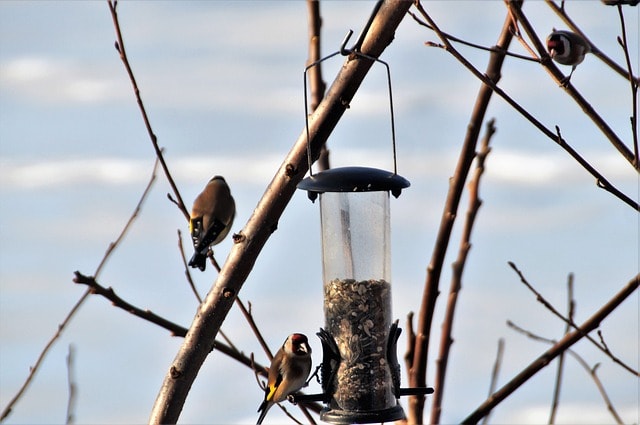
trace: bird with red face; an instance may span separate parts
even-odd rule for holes
[[[582,63],[587,53],[591,53],[591,46],[583,37],[573,32],[562,30],[554,30],[547,38],[547,48],[552,59],[557,62],[563,65],[569,65],[573,67],[568,77],[563,81],[563,85],[569,81],[578,64]]]
[[[261,424],[270,408],[276,403],[286,400],[288,396],[294,393],[305,386],[307,378],[311,370],[312,363],[311,356],[311,349],[308,343],[308,338],[303,334],[295,333],[288,336],[284,343],[274,357],[269,368],[267,385],[265,389],[265,397],[257,412],[261,412],[256,424]]]

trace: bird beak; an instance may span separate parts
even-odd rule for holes
[[[307,343],[301,343],[299,347],[301,351],[308,354],[310,351],[310,349]]]

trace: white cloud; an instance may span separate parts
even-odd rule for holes
[[[107,76],[106,71],[100,67],[74,61],[67,61],[60,59],[53,59],[41,56],[25,56],[10,59],[0,65],[0,88],[6,93],[12,93],[16,96],[51,103],[90,102],[97,103],[128,96],[130,92],[125,89],[118,88],[119,84],[124,84],[124,80],[120,81]]]
[[[73,185],[90,182],[101,182],[107,184],[134,184],[147,181],[152,165],[153,158],[137,159],[106,157],[50,160],[13,160],[5,159],[0,162],[3,172],[0,189],[36,189],[55,186]],[[583,184],[586,171],[572,162],[568,164],[557,154],[497,150],[489,155],[486,167],[493,184],[527,187],[544,187],[548,185],[568,185]],[[244,154],[231,156],[181,157],[167,159],[170,170],[176,179],[186,182],[197,182],[210,177],[212,168],[220,170],[219,173],[230,176],[235,180],[253,184],[262,184],[269,181],[283,161],[285,154],[253,155]],[[453,173],[456,161],[456,152],[443,152],[417,155],[402,159],[399,165],[401,174],[413,180],[447,177]],[[340,150],[340,156],[333,158],[333,166],[360,165],[391,169],[392,163],[389,152],[385,150],[353,149],[345,148]],[[615,153],[600,155],[599,168],[603,174],[621,179],[624,183],[634,185],[637,181],[630,167],[623,167],[624,161]]]

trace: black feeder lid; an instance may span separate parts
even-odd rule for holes
[[[358,192],[381,191],[390,191],[397,198],[401,193],[402,189],[409,187],[410,183],[407,179],[395,173],[389,171],[367,167],[352,166],[346,167],[335,168],[320,172],[302,180],[297,186],[298,189],[307,190],[309,198],[314,202],[319,193],[330,192]]]

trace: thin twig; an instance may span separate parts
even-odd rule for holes
[[[75,408],[75,404],[77,396],[77,385],[75,381],[74,367],[75,361],[75,348],[71,343],[68,348],[68,354],[66,360],[67,372],[68,390],[69,392],[67,401],[66,420],[66,424],[69,425],[74,423]]]
[[[502,363],[503,356],[504,352],[504,338],[499,338],[498,343],[496,357],[492,371],[491,380],[489,388],[488,397],[490,397],[494,392],[498,382],[499,373]],[[491,413],[490,411],[483,419],[482,424],[488,424]]]
[[[638,81],[638,77],[635,77],[621,66],[619,65],[600,50],[573,21],[566,12],[563,7],[558,6],[553,0],[545,0],[545,2],[567,25],[570,30],[580,35],[590,46],[593,55],[597,57],[617,73],[626,79]],[[621,5],[617,6],[621,9]]]
[[[560,391],[561,387],[564,363],[565,353],[563,352],[559,356],[553,394],[552,403],[549,421],[549,424],[554,424],[558,406],[559,404]],[[567,316],[572,323],[573,323],[575,303],[573,297],[573,274],[570,274],[567,283]],[[572,327],[567,323],[565,327],[564,335],[568,334]]]
[[[188,329],[162,317],[148,310],[144,310],[131,304],[118,296],[112,288],[107,288],[99,284],[93,276],[86,276],[79,272],[75,272],[74,282],[80,284],[88,285],[90,293],[99,295],[111,301],[113,305],[127,312],[161,327],[171,332],[171,336],[184,337],[187,333]],[[213,348],[234,359],[247,366],[251,367],[251,360],[237,350],[233,349],[222,342],[214,341]],[[267,368],[258,364],[254,364],[262,376],[267,376]]]
[[[521,8],[521,3],[510,0],[508,0],[507,5],[522,27],[533,44],[539,55],[542,59],[540,63],[551,76],[557,84],[563,88],[566,92],[580,107],[586,116],[590,119],[609,141],[632,166],[638,171],[640,171],[640,164],[635,164],[635,156],[601,116],[597,112],[573,86],[570,82],[566,84],[566,78],[559,69],[553,62],[547,52],[546,47],[539,38]]]
[[[91,289],[87,289],[80,297],[71,309],[52,337],[47,343],[39,355],[35,363],[31,368],[27,377],[18,391],[5,407],[0,416],[0,422],[4,421],[10,414],[14,406],[20,399],[23,395],[38,371],[43,361],[51,348],[61,335],[77,312],[91,293]],[[133,212],[127,222],[114,242],[110,243],[104,255],[94,273],[94,276],[98,276],[107,261],[121,242],[138,215],[156,179],[156,174],[158,161],[156,160],[149,180]]]
[[[632,98],[632,116],[630,117],[634,151],[636,164],[640,164],[638,141],[638,97],[637,99],[639,80],[633,77],[633,70],[628,47],[626,32],[626,27],[623,14],[622,5],[618,3],[617,7],[619,15],[622,36],[617,38],[617,39],[623,50],[627,67],[627,75],[630,83]]]
[[[265,340],[254,319],[250,310],[252,305],[249,302],[249,309],[246,308],[244,304],[239,297],[236,297],[236,303],[249,325],[268,358],[270,362],[273,358],[273,354]]]
[[[346,59],[327,94],[297,138],[294,145],[283,161],[243,229],[234,238],[234,244],[221,271],[199,310],[187,335],[165,375],[151,412],[149,422],[153,424],[177,422],[189,392],[209,352],[206,347],[213,341],[233,305],[233,301],[242,288],[266,242],[277,227],[277,223],[309,167],[307,146],[312,161],[318,156],[321,146],[327,139],[343,115],[374,62],[368,59],[356,57]],[[364,54],[377,58],[392,41],[394,33],[412,3],[401,0],[385,0],[375,16],[369,30],[365,35],[361,49]],[[180,379],[175,379],[175,371],[180,372]]]
[[[111,14],[116,34],[117,40],[115,46],[125,67],[133,88],[137,103],[141,112],[145,126],[153,146],[157,158],[161,164],[165,175],[172,189],[177,201],[176,203],[183,214],[189,221],[190,215],[184,203],[166,163],[164,159],[163,153],[158,144],[157,137],[153,131],[143,102],[140,94],[140,90],[138,86],[127,56],[116,10],[117,6],[117,1],[108,0],[108,4]]]
[[[640,211],[640,205],[628,196],[623,193],[612,184],[597,170],[583,158],[559,135],[559,127],[556,126],[556,133],[545,126],[492,81],[490,77],[482,73],[467,60],[442,36],[445,50],[450,53],[475,76],[488,86],[526,119],[537,128],[546,136],[562,148],[595,178],[597,187],[605,190],[618,198],[637,211]],[[418,9],[432,26],[437,33],[442,33],[419,3],[416,6]]]
[[[597,363],[592,369],[588,364],[578,353],[571,349],[567,349],[566,351],[575,358],[578,362],[589,374],[594,381],[608,409],[618,424],[622,424],[624,423],[614,407],[601,381],[596,373],[599,363]],[[534,340],[544,342],[550,344],[556,344],[557,341],[537,335],[518,326],[511,321],[507,321],[508,326],[518,332],[521,333]]]
[[[427,273],[418,319],[412,365],[409,369],[409,387],[426,387],[427,363],[433,317],[437,298],[439,294],[439,282],[453,227],[468,174],[475,156],[478,139],[489,102],[493,94],[492,87],[484,83],[479,90],[459,155],[454,174],[449,183],[449,189]],[[501,71],[505,56],[502,52],[506,51],[512,39],[511,18],[507,16],[505,20],[497,42],[498,49],[491,53],[489,63],[487,67],[487,79],[493,85],[500,79]],[[408,423],[423,423],[425,396],[411,396],[409,400]],[[419,2],[415,6],[425,15],[430,25],[448,47],[450,43],[426,13]],[[441,391],[436,386],[436,393]]]
[[[578,325],[571,320],[565,317],[548,301],[531,285],[522,273],[513,262],[508,262],[511,268],[517,273],[520,278],[520,281],[535,295],[537,300],[547,308],[553,314],[567,324],[576,329],[578,329]],[[586,339],[592,343],[615,362],[631,373],[637,376],[640,376],[640,374],[635,370],[618,358],[603,344],[598,343],[596,340],[588,335],[585,335]]]
[[[445,32],[441,33],[450,41],[456,42],[463,45],[484,51],[500,53],[512,57],[533,62],[539,62],[539,58],[517,54],[500,48],[496,46],[488,47],[470,42]],[[431,26],[422,20],[413,12],[409,11],[408,13],[418,24],[427,28],[433,30]],[[435,46],[440,46],[435,43],[429,42],[424,43]]]
[[[471,234],[477,214],[482,202],[479,196],[480,179],[484,171],[485,160],[490,151],[489,144],[491,138],[495,131],[494,121],[492,118],[487,124],[486,134],[483,138],[480,149],[477,155],[475,172],[468,185],[469,195],[469,203],[462,233],[458,255],[452,266],[453,270],[447,304],[443,321],[438,358],[436,365],[435,381],[434,386],[439,389],[434,395],[432,404],[430,422],[432,424],[438,424],[440,420],[445,383],[446,372],[451,346],[453,342],[452,336],[453,332],[453,323],[458,296],[462,286],[462,276],[471,244]]]
[[[189,269],[182,242],[181,232],[178,228],[177,232],[178,236],[178,247],[181,257],[184,269],[185,276],[189,285],[197,300],[200,305],[202,302],[202,298],[196,288],[191,275]]]
[[[181,257],[183,265],[185,272],[185,276],[199,304],[202,304],[202,298],[194,284],[187,262],[182,241],[181,232],[178,228],[177,232],[178,234],[178,247]],[[220,335],[231,348],[237,351],[240,351],[230,339],[222,329],[220,331]]]
[[[320,13],[320,4],[319,0],[307,0],[308,19],[309,55],[306,66],[319,61],[321,57],[321,42],[320,31],[322,24],[322,19]],[[309,69],[307,73],[309,79],[310,93],[311,97],[310,110],[313,113],[324,97],[326,89],[326,83],[323,81],[321,64],[317,62],[317,65]],[[330,168],[329,157],[329,151],[325,142],[321,148],[320,154],[317,162],[319,171],[327,170]]]
[[[600,323],[620,305],[626,299],[635,292],[640,284],[640,273],[634,277],[615,295],[596,312],[575,330],[565,336],[531,363],[478,407],[467,417],[461,422],[467,424],[475,424],[497,405],[515,391],[523,384],[546,366],[556,357],[598,327]]]

